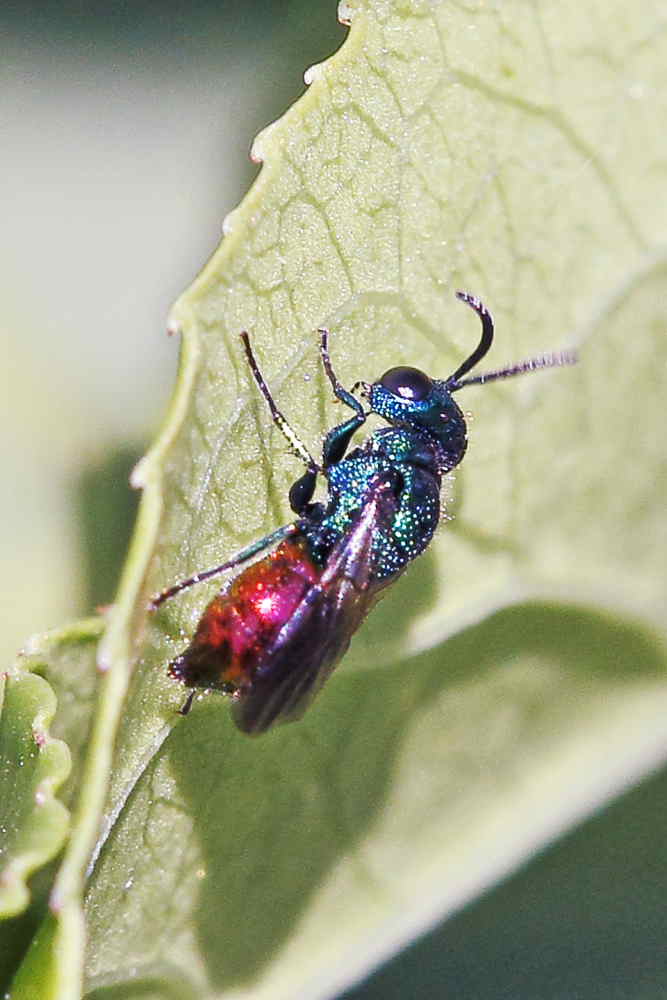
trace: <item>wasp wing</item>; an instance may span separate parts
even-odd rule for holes
[[[372,543],[378,532],[389,531],[398,506],[390,477],[379,477],[372,485],[349,529],[334,547],[319,580],[310,587],[265,654],[249,689],[241,694],[232,707],[233,718],[239,728],[246,733],[260,734],[275,724],[299,719],[348,648],[351,637],[371,608],[386,581],[379,585],[376,577]]]

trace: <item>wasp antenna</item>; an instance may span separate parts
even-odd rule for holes
[[[492,316],[481,300],[470,294],[462,291],[456,291],[456,297],[475,311],[480,318],[482,326],[482,333],[480,341],[476,349],[445,382],[449,389],[458,388],[458,384],[461,377],[471,370],[488,352],[492,344],[494,335],[494,325]]]
[[[575,351],[565,351],[547,354],[524,360],[497,370],[483,373],[461,381],[449,386],[450,391],[453,392],[465,386],[477,384],[485,384],[492,381],[542,369],[572,365],[578,362],[578,357]]]

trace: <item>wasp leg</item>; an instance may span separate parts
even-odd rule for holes
[[[248,363],[256,383],[267,403],[273,420],[289,444],[291,451],[305,463],[309,471],[316,474],[322,470],[315,461],[306,447],[278,408],[262,375],[251,347],[248,333],[244,331],[240,335],[243,342]]]
[[[191,709],[196,692],[193,688],[189,693],[183,705],[177,710],[178,714],[184,717],[188,715]]]
[[[230,569],[250,559],[258,553],[291,535],[298,533],[302,529],[299,521],[284,526],[258,540],[239,552],[229,560],[215,567],[195,574],[172,585],[151,598],[149,605],[149,610],[154,610],[165,601],[181,591]]]
[[[326,435],[323,446],[323,457],[322,464],[325,469],[341,460],[345,453],[352,437],[356,430],[363,425],[367,417],[362,405],[352,393],[345,389],[336,376],[332,366],[328,349],[328,330],[320,329],[321,342],[320,347],[323,365],[335,395],[339,400],[355,411],[355,416],[331,429]]]

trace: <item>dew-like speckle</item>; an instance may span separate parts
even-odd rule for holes
[[[626,89],[629,97],[634,100],[643,100],[647,95],[646,89],[643,83],[639,81],[635,81]]]

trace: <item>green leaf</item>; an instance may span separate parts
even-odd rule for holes
[[[28,905],[29,893],[26,883],[27,878],[56,854],[64,841],[68,825],[68,811],[54,796],[70,771],[70,759],[67,745],[49,735],[49,725],[56,709],[56,700],[52,688],[42,679],[18,667],[0,676],[0,697],[2,705],[0,722],[0,917],[18,915]]]
[[[6,701],[1,723],[4,740],[19,718],[16,705],[25,718],[22,737],[32,755],[34,750],[33,729],[28,724],[33,698],[39,711],[35,729],[41,741],[45,735],[48,741],[41,746],[39,763],[34,762],[32,783],[39,782],[39,774],[51,766],[53,772],[46,776],[46,788],[58,793],[58,802],[51,796],[39,810],[33,810],[29,827],[14,830],[13,843],[24,851],[29,848],[31,838],[44,842],[39,866],[50,859],[62,844],[68,823],[68,810],[75,807],[85,752],[89,736],[97,675],[95,664],[97,646],[104,624],[96,618],[34,637],[9,678],[9,688],[14,697]],[[0,984],[6,984],[18,963],[46,910],[54,876],[54,863],[41,870],[31,883],[30,906],[23,915],[3,924],[0,933]],[[25,782],[29,794],[28,769],[24,765],[18,772],[15,765],[4,767],[2,773],[11,782],[18,773]],[[3,793],[1,800],[19,808],[20,800],[14,792],[8,797]],[[25,886],[21,884],[22,907],[28,902]],[[13,699],[16,714],[12,717],[8,709]],[[44,797],[41,781],[40,800]],[[43,754],[48,745],[49,757]]]
[[[662,441],[665,396],[664,215],[654,119],[666,89],[667,56],[657,3],[632,10],[613,0],[602,20],[573,0],[549,7],[434,4],[421,0],[370,0],[344,5],[353,29],[339,54],[309,73],[310,91],[253,146],[264,167],[247,198],[227,222],[224,244],[174,310],[172,327],[184,334],[179,378],[166,428],[134,476],[145,492],[130,559],[99,662],[106,671],[77,824],[57,887],[74,901],[93,851],[86,896],[88,943],[84,984],[90,996],[330,997],[431,923],[475,895],[573,822],[663,759],[667,750],[664,627],[667,478]],[[498,345],[489,365],[573,344],[581,350],[580,367],[466,391],[465,405],[475,409],[468,457],[448,492],[454,520],[382,603],[304,721],[252,742],[233,728],[223,698],[210,696],[179,722],[183,690],[167,678],[166,665],[183,647],[216,583],[187,590],[146,622],[147,595],[210,565],[291,518],[285,494],[300,468],[273,427],[246,369],[237,333],[249,328],[264,373],[282,408],[314,452],[325,429],[341,419],[317,360],[315,327],[330,326],[334,364],[345,385],[405,362],[444,378],[469,354],[478,326],[451,294],[459,286],[482,296],[495,313]],[[49,928],[31,955],[32,969],[49,964]]]
[[[57,709],[50,727],[50,734],[68,744],[71,760],[70,774],[58,796],[72,809],[81,785],[81,774],[92,726],[98,676],[96,668],[97,649],[106,624],[102,618],[90,618],[47,633],[31,643],[21,661],[23,668],[45,679],[57,696]]]
[[[301,723],[252,742],[233,731],[220,700],[209,698],[173,730],[134,788],[99,859],[89,887],[90,984],[126,982],[130,967],[162,997],[174,976],[187,977],[193,996],[234,994],[274,997],[330,995],[447,911],[451,911],[606,798],[611,790],[641,772],[653,757],[667,707],[664,678],[667,658],[652,634],[590,612],[565,607],[528,605],[501,612],[449,641],[401,662],[364,671],[342,670]]]

